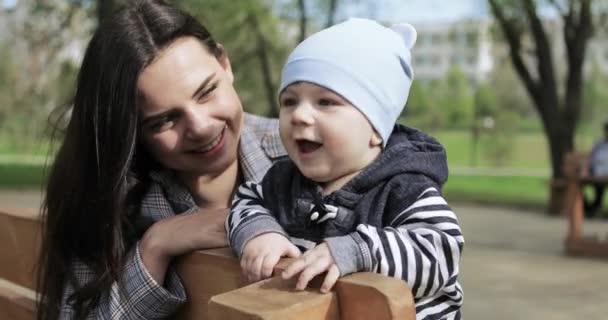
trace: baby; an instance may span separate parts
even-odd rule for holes
[[[271,276],[275,265],[284,256],[296,258],[282,274],[283,278],[297,277],[296,289],[303,290],[314,276],[325,273],[321,291],[329,292],[339,277],[355,272],[370,271],[405,280],[415,295],[417,319],[460,319],[463,296],[458,280],[459,263],[464,241],[457,219],[441,194],[441,187],[447,179],[447,164],[445,150],[435,139],[415,129],[395,124],[406,103],[413,77],[410,50],[415,43],[416,33],[413,27],[403,24],[388,28],[367,19],[351,19],[314,34],[297,46],[284,66],[279,94],[280,106],[280,136],[290,158],[274,164],[260,183],[248,182],[238,188],[226,225],[231,246],[240,258],[243,271],[252,282]]]

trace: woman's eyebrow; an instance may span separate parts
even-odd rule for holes
[[[147,125],[149,123],[161,118],[165,117],[175,111],[174,110],[173,108],[170,109],[165,111],[158,114],[154,114],[146,117],[142,119],[141,124],[143,126]]]
[[[200,94],[207,86],[215,76],[216,73],[215,72],[211,74],[204,79],[199,86],[195,91],[192,96],[193,99],[200,95]]]

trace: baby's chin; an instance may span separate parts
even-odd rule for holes
[[[331,182],[337,178],[331,175],[331,170],[329,169],[320,168],[318,166],[311,168],[306,167],[298,166],[299,171],[307,178],[319,184],[325,184]]]

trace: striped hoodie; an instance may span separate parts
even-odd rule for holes
[[[248,182],[239,187],[226,223],[230,244],[239,257],[246,242],[260,234],[271,232],[283,234],[302,250],[308,249],[323,241],[327,244],[342,276],[354,272],[369,271],[403,279],[411,289],[416,301],[416,319],[460,319],[464,293],[458,281],[459,264],[464,242],[457,218],[441,195],[441,187],[447,179],[448,172],[445,150],[435,139],[415,129],[396,125],[386,147],[378,158],[339,190],[327,195],[321,195],[321,188],[314,182],[303,176],[289,158],[275,163],[260,183]]]

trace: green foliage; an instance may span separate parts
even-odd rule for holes
[[[465,127],[470,125],[473,118],[474,102],[473,95],[470,82],[462,71],[457,67],[455,66],[450,68],[444,80],[440,85],[440,92],[442,93],[439,102],[441,110],[446,113],[447,122],[450,127]]]
[[[515,72],[509,61],[505,60],[497,61],[496,66],[490,74],[487,84],[492,90],[495,97],[497,112],[508,111],[514,112],[522,117],[528,117],[531,115],[535,114],[535,109],[529,97],[527,92]]]
[[[452,67],[449,71],[444,79],[437,81],[421,82],[423,81],[414,81],[411,88],[406,108],[399,121],[408,124],[427,130],[436,130],[442,128],[466,128],[471,126],[473,118],[474,106],[474,98],[470,83],[463,72],[456,67]]]
[[[505,166],[509,164],[513,155],[515,141],[513,137],[517,132],[517,125],[519,117],[515,112],[503,111],[497,115],[493,122],[493,127],[485,130],[482,140],[486,157],[490,159],[492,166]]]
[[[433,89],[439,86],[438,82],[425,83],[418,81],[414,81],[411,88],[407,104],[403,112],[400,117],[399,122],[424,129],[425,130],[437,130],[445,127],[446,123],[445,118],[445,114],[441,111],[441,106],[438,100],[438,95],[432,95]]]
[[[600,128],[602,127],[603,122],[608,121],[608,117],[606,116],[608,113],[608,92],[606,89],[608,86],[608,75],[601,71],[600,66],[595,62],[590,70],[589,75],[584,84],[584,99],[583,97],[584,104],[581,110],[581,121],[588,123],[595,127]]]
[[[485,117],[495,117],[499,111],[499,107],[496,95],[494,90],[489,83],[485,82],[480,84],[475,92],[474,99],[475,107],[474,118],[479,119]]]
[[[285,27],[272,10],[274,3],[268,0],[254,1],[238,1],[208,0],[203,3],[195,0],[182,0],[178,3],[187,11],[195,16],[208,28],[218,42],[226,48],[235,77],[235,86],[246,110],[255,114],[270,115],[276,115],[278,111],[271,108],[272,102],[276,102],[276,90],[282,65],[291,46],[291,39],[286,39],[281,32],[281,28]],[[268,63],[270,84],[264,77],[263,63]],[[261,55],[262,51],[267,55]]]

